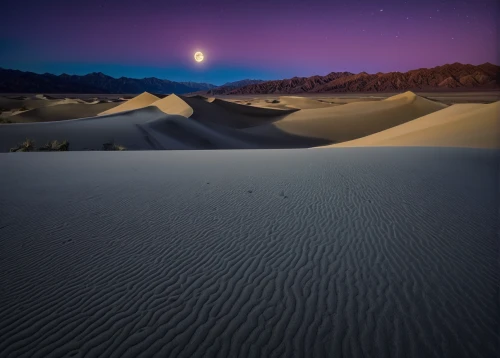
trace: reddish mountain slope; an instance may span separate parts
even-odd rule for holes
[[[209,94],[218,94],[239,93],[243,94],[276,93],[300,93],[309,92],[318,87],[339,78],[346,76],[351,76],[354,74],[347,72],[341,72],[339,73],[331,73],[326,76],[296,77],[289,79],[268,81],[250,85],[235,89],[227,89],[223,87],[213,89],[207,92]]]
[[[500,66],[487,63],[477,66],[465,64],[455,63],[428,69],[424,68],[413,70],[403,73],[397,72],[370,74],[365,72],[354,74],[348,72],[332,73],[326,76],[296,77],[289,79],[265,82],[242,87],[237,89],[227,90],[222,88],[210,90],[209,94],[266,94],[283,93],[287,94],[333,92],[396,92],[410,90],[435,90],[458,89],[500,89]]]

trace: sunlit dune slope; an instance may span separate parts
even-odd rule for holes
[[[147,92],[145,92],[129,100],[124,103],[109,110],[99,113],[99,115],[107,115],[127,111],[139,109],[150,105],[155,102],[161,99]]]
[[[379,146],[441,146],[487,148],[500,148],[500,101],[490,104],[456,104],[450,107],[381,132],[351,141],[334,145],[328,147]]]

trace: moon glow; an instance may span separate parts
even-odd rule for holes
[[[203,53],[199,52],[196,52],[194,55],[195,60],[198,62],[202,62],[204,60],[204,56]]]

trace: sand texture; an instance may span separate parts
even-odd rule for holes
[[[0,357],[408,357],[497,357],[500,337],[498,215],[499,151],[480,149],[436,148],[334,148],[321,150],[28,153],[0,154],[0,181],[3,190],[0,220],[1,245],[0,256]]]

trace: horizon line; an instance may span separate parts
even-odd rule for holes
[[[325,75],[316,74],[308,76],[295,76],[286,78],[265,80],[246,78],[239,80],[226,82],[220,86],[209,82],[187,81],[174,81],[169,79],[157,77],[129,77],[125,76],[115,77],[99,71],[90,72],[83,75],[71,74],[64,72],[60,74],[56,74],[48,72],[25,71],[17,69],[0,67],[0,70],[15,71],[26,73],[31,73],[39,75],[51,75],[60,77],[64,75],[71,76],[77,76],[82,77],[94,74],[100,74],[115,79],[125,78],[138,80],[151,79],[157,79],[181,84],[186,83],[206,84],[218,87],[224,86],[225,84],[230,83],[248,80],[252,81],[262,81],[266,82],[271,81],[278,81],[297,78],[306,78],[319,76],[324,77],[334,73],[350,73],[354,75],[365,73],[369,75],[397,73],[405,73],[425,69],[434,69],[439,67],[455,65],[472,66],[478,67],[484,65],[491,65],[500,67],[500,64],[496,64],[489,62],[482,63],[478,65],[474,65],[469,63],[454,62],[452,63],[446,63],[442,65],[438,65],[433,67],[421,67],[404,71],[393,71],[385,72],[379,71],[375,73],[371,73],[364,71],[356,73],[348,71],[333,71],[329,72]]]

